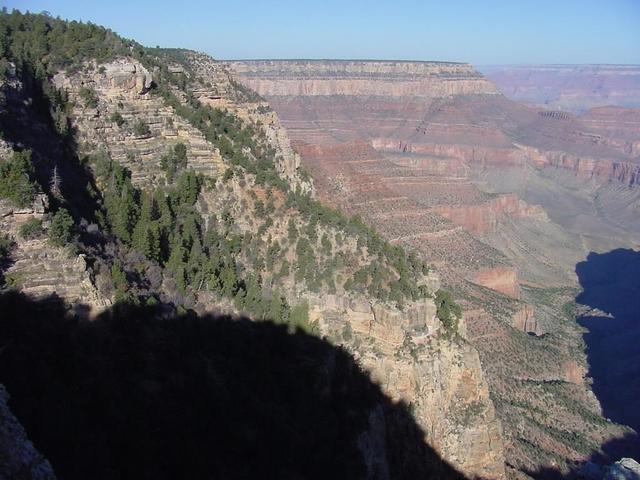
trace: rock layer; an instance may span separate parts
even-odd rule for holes
[[[288,61],[236,61],[230,63],[245,84],[262,95],[269,96],[323,96],[327,95],[374,96],[406,96],[431,97],[477,93],[496,94],[498,90],[479,74],[468,64],[441,62],[375,61],[308,61],[304,60]]]

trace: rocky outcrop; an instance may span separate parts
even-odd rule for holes
[[[301,162],[300,155],[293,149],[287,132],[281,123],[276,113],[265,102],[259,104],[256,108],[249,111],[249,115],[252,121],[259,125],[266,137],[269,143],[279,154],[277,158],[279,174],[288,181],[294,190],[314,194],[314,186],[311,178],[305,178],[301,177],[300,172]]]
[[[0,385],[0,478],[5,479],[44,480],[55,480],[56,476],[48,460],[39,453],[29,439],[23,427],[8,407],[9,395],[3,385]]]
[[[100,71],[102,74],[94,77],[97,86],[103,90],[118,91],[124,94],[128,94],[132,97],[146,93],[151,87],[152,81],[152,76],[150,72],[139,63],[128,59],[124,58],[100,65]]]
[[[188,166],[198,172],[210,176],[217,176],[222,170],[222,159],[217,149],[206,140],[201,132],[175,113],[173,109],[165,105],[163,99],[149,91],[150,74],[139,62],[129,59],[121,59],[104,65],[90,64],[84,71],[71,73],[62,72],[54,76],[54,82],[57,87],[66,91],[75,102],[74,121],[82,148],[88,153],[95,153],[104,150],[110,157],[131,170],[133,180],[140,185],[157,184],[164,175],[161,165],[161,156],[173,145],[179,142],[187,147]],[[92,91],[97,96],[95,105],[89,104],[82,98],[86,91]],[[136,124],[144,127],[136,129]]]
[[[43,299],[52,296],[60,297],[73,308],[82,305],[76,312],[83,317],[96,314],[111,304],[111,299],[101,295],[96,287],[91,271],[88,267],[85,255],[76,253],[68,249],[53,246],[48,242],[46,232],[48,225],[46,214],[48,203],[44,194],[36,195],[32,207],[17,209],[5,201],[0,201],[0,224],[2,231],[14,240],[14,247],[11,252],[11,262],[4,272],[5,283],[35,298]],[[24,239],[20,237],[19,230],[24,223],[35,218],[43,222],[44,231],[34,238]]]
[[[493,268],[488,268],[477,271],[473,276],[473,281],[478,284],[504,294],[513,298],[520,298],[520,292],[517,279],[517,272],[511,267],[498,266]]]
[[[541,335],[542,333],[536,320],[533,308],[528,305],[524,305],[514,313],[512,317],[512,323],[513,327],[524,332],[536,335]]]
[[[607,468],[604,477],[605,480],[640,480],[640,464],[632,458],[623,458]]]
[[[628,160],[590,157],[586,155],[579,155],[560,151],[544,150],[524,145],[515,144],[508,147],[460,145],[429,143],[405,143],[387,139],[375,139],[371,142],[376,149],[389,152],[400,152],[408,154],[416,154],[437,159],[448,158],[476,168],[501,167],[525,167],[528,163],[538,168],[551,167],[571,171],[579,178],[585,180],[594,180],[602,183],[611,182],[618,182],[631,186],[638,184],[640,176],[640,164],[635,160]],[[445,168],[448,173],[459,172],[459,165],[455,163],[447,163]],[[635,153],[635,142],[626,149],[631,153]]]
[[[590,480],[640,480],[640,464],[632,458],[623,458],[610,465],[604,467],[588,461],[578,472],[578,477]]]
[[[527,159],[538,168],[551,167],[568,170],[574,173],[579,179],[596,181],[601,183],[608,182],[617,182],[629,186],[634,186],[640,184],[640,163],[633,161],[591,158],[587,156],[581,156],[559,151],[542,151],[533,147],[519,146]]]
[[[500,195],[481,204],[457,206],[442,205],[433,208],[436,212],[455,223],[462,226],[468,231],[475,234],[481,234],[497,231],[500,222],[507,216],[514,218],[536,218],[546,222],[548,218],[542,207],[529,205],[513,194],[507,194],[505,195]]]
[[[346,346],[369,372],[373,379],[395,401],[401,401],[411,406],[416,420],[425,432],[425,440],[444,458],[467,475],[485,478],[502,478],[504,474],[501,427],[494,410],[476,351],[462,339],[453,342],[443,339],[441,322],[435,317],[436,309],[432,300],[411,304],[404,312],[382,305],[372,305],[363,298],[330,296],[311,297],[311,318],[318,323],[323,333]],[[376,445],[369,431],[361,440],[368,449],[374,449]],[[371,429],[380,430],[384,428],[374,410],[371,419]],[[436,287],[439,279],[432,275],[430,282]]]
[[[313,183],[310,178],[302,176],[300,170],[300,157],[291,147],[289,138],[277,115],[268,104],[254,92],[243,89],[234,79],[227,64],[213,60],[210,56],[197,52],[183,51],[185,66],[179,73],[191,74],[194,80],[199,80],[199,84],[194,89],[194,95],[204,104],[232,112],[239,117],[263,132],[268,143],[278,154],[276,158],[277,168],[281,176],[286,179],[293,189],[302,192],[313,193]]]

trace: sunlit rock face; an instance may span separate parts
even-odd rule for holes
[[[366,61],[266,61],[232,62],[233,68],[247,85],[263,95],[270,96],[293,96],[362,95],[399,97],[414,96],[431,98],[440,96],[483,93],[490,94],[498,93],[497,89],[468,64],[441,62]]]

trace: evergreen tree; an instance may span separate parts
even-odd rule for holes
[[[66,209],[61,208],[53,215],[49,229],[49,241],[56,246],[63,246],[71,242],[73,235],[73,231],[74,223],[73,219]]]
[[[0,198],[4,198],[8,199],[18,206],[23,207],[28,206],[33,201],[36,191],[36,185],[31,179],[34,173],[31,161],[31,150],[25,150],[21,152],[15,151],[10,158],[0,163]]]

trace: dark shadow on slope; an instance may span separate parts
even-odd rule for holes
[[[0,296],[0,379],[11,395],[10,406],[36,446],[51,462],[58,476],[65,479],[260,478],[464,478],[424,443],[424,434],[404,405],[392,402],[346,352],[323,340],[270,323],[209,316],[161,318],[149,309],[116,307],[90,322],[70,318],[60,300],[33,301],[15,292]],[[383,467],[385,458],[389,468],[387,476]]]
[[[588,330],[584,337],[586,343],[589,366],[589,374],[593,380],[593,390],[602,405],[604,416],[618,423],[625,424],[640,432],[640,252],[629,249],[618,249],[602,254],[590,253],[586,261],[577,264],[576,270],[583,292],[575,299],[578,303],[606,313],[596,312],[578,319],[579,323]]]
[[[589,253],[587,260],[575,265],[582,291],[576,298],[577,303],[595,309],[592,314],[579,317],[578,322],[588,330],[584,335],[589,366],[589,375],[593,381],[592,387],[602,407],[604,416],[616,422],[630,426],[637,431],[640,426],[640,415],[638,400],[640,396],[640,253],[629,249],[617,249],[603,254]],[[624,436],[607,441],[591,454],[588,461],[600,467],[610,465],[623,457],[630,457],[640,461],[640,437],[632,430]],[[553,467],[546,467],[536,471],[524,472],[534,478],[541,479],[586,478],[583,461],[564,473]]]
[[[31,71],[27,70],[18,75],[19,81],[16,86],[10,82],[4,84],[0,90],[1,101],[0,106],[0,131],[2,138],[20,150],[31,150],[36,180],[44,192],[48,194],[49,200],[55,203],[59,201],[51,193],[51,184],[55,168],[60,179],[59,186],[62,197],[62,205],[69,210],[76,219],[84,218],[89,221],[94,221],[96,202],[87,191],[88,186],[96,191],[95,183],[92,175],[79,159],[77,146],[72,127],[68,125],[69,133],[61,134],[56,127],[52,114],[53,106],[42,88],[42,84]]]
[[[525,471],[526,474],[535,479],[544,480],[550,480],[603,478],[603,472],[594,476],[587,475],[587,471],[594,472],[594,468],[588,466],[589,462],[602,472],[606,467],[611,465],[622,458],[627,457],[633,458],[640,462],[640,451],[637,447],[637,443],[638,439],[636,433],[630,433],[618,438],[612,439],[604,443],[597,451],[593,452],[587,460],[575,464],[566,472],[561,472],[557,467],[544,467],[535,471]],[[636,449],[631,448],[635,443]]]

